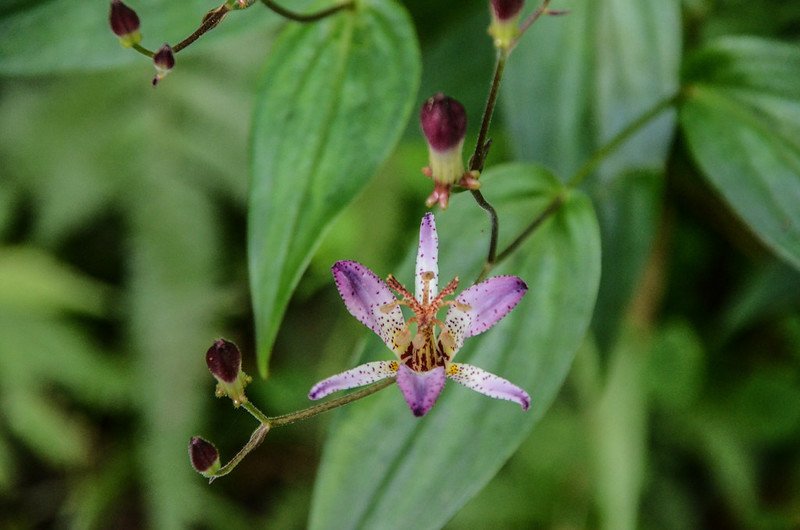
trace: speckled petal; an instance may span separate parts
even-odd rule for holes
[[[477,392],[493,398],[507,400],[518,403],[524,410],[528,410],[532,400],[526,391],[504,379],[472,365],[456,363],[449,363],[447,371],[447,377]]]
[[[398,346],[395,342],[395,338],[398,332],[403,330],[405,325],[401,309],[396,305],[387,312],[382,310],[386,305],[396,301],[396,298],[384,281],[364,265],[354,261],[337,261],[331,269],[339,292],[347,308],[351,314],[381,337],[390,349],[397,352]]]
[[[433,273],[433,277],[429,282],[430,287],[429,296],[431,300],[438,294],[438,237],[436,229],[434,217],[432,213],[426,213],[422,220],[420,227],[419,245],[416,263],[415,280],[415,295],[418,301],[422,301],[423,291],[425,283],[422,277],[423,273],[428,272]]]
[[[464,291],[455,299],[458,303],[469,305],[469,311],[457,306],[451,306],[444,321],[453,338],[456,346],[455,351],[459,350],[463,344],[464,339],[488,330],[513,309],[527,291],[527,285],[519,278],[515,276],[495,276]]]
[[[396,376],[398,368],[398,361],[377,361],[364,364],[350,370],[335,375],[321,381],[313,386],[309,392],[308,397],[312,400],[316,400],[324,397],[334,392],[366,385],[388,378]]]
[[[417,372],[404,365],[400,365],[397,375],[397,383],[400,388],[407,403],[415,416],[423,416],[432,408],[443,388],[446,380],[444,367],[439,367],[426,372]]]

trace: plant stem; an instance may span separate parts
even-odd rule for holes
[[[154,52],[144,47],[139,44],[132,44],[131,48],[143,55],[148,56],[146,57],[152,58],[155,54]]]
[[[304,23],[316,21],[331,15],[341,10],[354,8],[355,4],[354,0],[349,0],[310,14],[300,14],[282,7],[271,0],[261,0],[264,5],[276,13],[288,19],[298,22]]]
[[[522,22],[517,36],[511,44],[510,49],[514,48],[524,33],[543,15],[547,13],[551,0],[543,0],[542,4]]]
[[[470,160],[469,171],[482,171],[487,157],[489,144],[487,141],[488,132],[498,96],[501,82],[507,60],[507,53],[499,50],[496,62],[494,73],[482,118],[481,126],[479,132],[474,152]]]
[[[322,413],[348,404],[373,394],[389,386],[395,382],[395,379],[391,378],[379,382],[355,392],[346,395],[302,410],[287,414],[268,418],[269,424],[273,427],[281,426],[308,419]]]
[[[172,47],[173,53],[177,53],[190,45],[194,42],[201,36],[218,25],[221,20],[226,16],[230,9],[224,4],[209,12],[204,18],[200,26],[193,33],[177,44]]]
[[[565,203],[565,193],[579,186],[597,167],[604,160],[629,139],[664,111],[676,103],[680,96],[679,92],[661,100],[634,120],[624,128],[608,142],[595,151],[593,155],[587,160],[569,180],[564,191],[558,194],[505,249],[498,254],[494,260],[487,260],[476,282],[482,281],[494,266],[507,258],[523,244],[525,240],[537,230],[549,216],[555,213]]]
[[[322,413],[345,405],[373,394],[393,384],[396,379],[387,379],[346,395],[302,410],[280,416],[268,417],[256,406],[248,401],[240,405],[261,423],[252,434],[246,445],[226,464],[211,477],[208,482],[212,482],[217,478],[228,474],[253,450],[259,446],[263,441],[270,429],[308,419]]]
[[[468,170],[482,172],[491,142],[487,140],[488,132],[498,96],[501,82],[507,59],[507,52],[500,50],[498,54],[494,72],[482,118],[481,125],[473,154],[470,159]],[[496,210],[485,198],[479,190],[470,190],[479,206],[487,212],[490,222],[490,240],[487,254],[486,263],[493,263],[496,255],[499,233],[499,220]],[[474,282],[476,283],[482,279],[482,272]]]
[[[535,218],[532,221],[497,257],[495,261],[492,265],[496,265],[510,256],[547,218],[558,210],[564,202],[564,197],[562,193],[553,198],[551,201],[539,215]]]
[[[261,0],[264,5],[273,11],[285,18],[302,23],[317,21],[344,9],[351,9],[355,5],[353,0],[349,0],[310,14],[300,14],[287,9],[277,4],[271,0]],[[225,3],[209,12],[204,18],[200,26],[190,35],[173,47],[173,53],[177,53],[195,42],[198,38],[218,25],[231,9]],[[153,56],[151,51],[148,56]]]
[[[595,151],[591,157],[584,163],[568,181],[567,186],[571,188],[576,188],[611,154],[642,128],[668,108],[675,104],[680,94],[679,92],[661,100],[630,123],[618,133],[608,142]]]
[[[209,483],[213,482],[216,478],[229,474],[244,458],[248,454],[262,443],[268,432],[270,427],[266,424],[262,424],[252,433],[248,442],[231,460],[216,472],[213,476],[209,478]]]

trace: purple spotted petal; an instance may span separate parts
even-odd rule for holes
[[[444,367],[439,367],[426,372],[417,372],[404,365],[400,365],[397,375],[397,383],[401,390],[406,401],[414,415],[418,417],[423,416],[432,408],[443,388],[446,380]]]
[[[429,295],[430,299],[434,298],[438,292],[438,238],[433,213],[427,213],[422,219],[420,227],[419,245],[417,257],[415,274],[416,288],[415,295],[418,300],[422,302],[423,291],[425,284],[422,277],[423,273],[428,272],[433,272],[433,277],[428,283],[430,287]]]
[[[531,398],[524,390],[504,379],[472,365],[456,363],[451,363],[448,367],[447,377],[477,392],[493,398],[512,401],[517,403],[525,410],[529,409],[531,402]]]
[[[350,370],[335,375],[321,381],[312,387],[308,395],[309,399],[316,400],[324,397],[334,392],[366,385],[388,378],[396,376],[398,365],[397,361],[377,361],[364,364]]]
[[[456,299],[458,303],[469,305],[468,310],[452,305],[446,316],[445,323],[455,342],[455,351],[459,350],[463,344],[464,339],[483,332],[489,329],[513,309],[527,291],[527,285],[519,278],[515,276],[499,276],[493,277],[462,292]]]
[[[361,322],[372,330],[395,352],[398,348],[394,341],[397,332],[403,330],[405,325],[401,309],[396,305],[387,312],[381,309],[391,303],[395,302],[396,298],[384,281],[364,265],[354,261],[337,261],[331,269],[339,292],[349,312]]]

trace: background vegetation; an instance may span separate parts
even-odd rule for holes
[[[558,175],[569,176],[600,146],[663,96],[681,90],[679,111],[665,114],[603,163],[585,184],[602,228],[602,276],[589,334],[564,333],[571,355],[557,357],[564,373],[582,340],[566,380],[551,407],[545,397],[526,426],[480,438],[514,454],[494,477],[506,454],[448,503],[397,514],[378,511],[375,524],[515,528],[788,528],[800,526],[800,96],[800,4],[778,0],[564,1],[552,4],[573,13],[539,21],[509,63],[488,166],[520,160],[541,164]],[[153,91],[147,60],[119,46],[107,26],[106,2],[4,0],[0,5],[0,389],[0,527],[200,528],[306,527],[344,527],[328,507],[371,476],[371,466],[354,464],[333,475],[343,434],[375,407],[397,405],[396,414],[380,425],[406,429],[408,412],[382,395],[333,416],[275,431],[232,475],[209,485],[190,469],[185,449],[190,436],[202,434],[231,456],[255,427],[250,417],[213,398],[213,383],[201,360],[212,339],[224,335],[243,347],[247,372],[258,374],[247,260],[248,174],[260,151],[250,129],[278,137],[283,131],[262,120],[265,94],[281,88],[261,76],[281,31],[295,31],[260,5],[235,14],[179,57],[176,70]],[[294,291],[283,280],[289,307],[275,339],[268,382],[257,378],[247,393],[271,414],[305,407],[311,384],[352,364],[366,333],[345,311],[330,280],[329,267],[337,259],[357,259],[382,274],[397,271],[415,237],[430,183],[418,173],[428,155],[411,110],[412,120],[387,160],[331,225]],[[434,2],[407,0],[422,56],[421,82],[412,108],[440,89],[464,102],[471,121],[467,144],[474,138],[492,68],[486,1]],[[142,18],[145,41],[153,47],[188,35],[213,1],[129,1]],[[481,211],[462,194],[441,218],[450,239],[442,262],[479,262],[486,238],[479,230],[457,239],[457,227],[485,224]],[[413,475],[421,490],[451,491],[447,474]],[[377,453],[397,442],[378,433],[363,441]],[[449,449],[455,462],[469,451],[470,435]],[[327,433],[332,433],[320,481],[313,487]],[[534,242],[523,254],[534,263],[547,244]],[[548,393],[555,394],[563,378],[544,373]],[[505,403],[483,407],[484,416],[508,414]],[[459,388],[449,388],[448,411],[459,408]],[[532,217],[543,204],[540,196],[523,212]],[[521,341],[514,349],[522,356],[537,343]],[[384,483],[373,502],[393,494]],[[590,262],[573,264],[579,278]]]

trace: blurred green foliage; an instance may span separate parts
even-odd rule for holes
[[[610,159],[587,186],[602,226],[603,275],[592,327],[553,406],[492,481],[446,524],[451,528],[791,528],[800,525],[800,275],[797,270],[800,102],[800,4],[778,0],[688,0],[660,5],[662,25],[649,43],[634,40],[653,11],[615,12],[625,1],[553,2],[573,13],[540,21],[512,63],[494,127],[489,167],[517,158],[545,164],[566,179],[590,153],[651,103],[678,87],[695,86],[679,116],[666,116]],[[203,351],[221,333],[243,346],[246,371],[256,373],[246,257],[249,133],[262,70],[282,22],[260,6],[235,14],[178,58],[178,69],[153,91],[147,60],[119,47],[106,25],[105,3],[8,1],[0,4],[0,353],[0,528],[103,528],[295,528],[307,525],[327,419],[273,431],[263,446],[230,476],[209,486],[189,468],[185,447],[192,434],[214,439],[224,456],[236,452],[253,427],[251,419],[212,398],[213,383],[202,364]],[[357,259],[382,274],[397,271],[415,234],[429,183],[418,174],[427,154],[413,119],[391,158],[330,227],[298,285],[275,343],[270,379],[250,386],[251,399],[273,414],[304,407],[306,390],[317,380],[350,365],[365,332],[344,310],[328,277],[335,259]],[[485,1],[452,4],[407,0],[423,53],[420,101],[441,89],[465,102],[474,139],[492,65]],[[130,1],[142,16],[145,45],[183,37],[214,2]],[[537,42],[566,29],[574,36],[593,35],[593,46],[575,50]],[[750,217],[761,191],[780,207]],[[663,62],[637,62],[636,51],[655,49]],[[627,97],[610,89],[622,75]],[[358,468],[338,480],[358,482]]]

